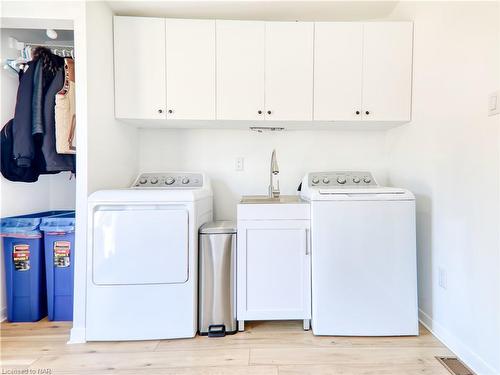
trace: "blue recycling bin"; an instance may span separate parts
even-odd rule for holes
[[[73,318],[73,297],[74,275],[74,266],[75,214],[74,212],[64,215],[47,217],[43,218],[39,228],[44,234],[45,263],[48,309],[48,316],[49,320],[64,321],[71,321]]]
[[[45,263],[43,251],[43,238],[39,226],[43,217],[48,217],[66,214],[70,211],[49,211],[18,216],[2,219],[0,223],[0,234],[3,239],[7,303],[7,319],[11,322],[31,322],[40,320],[47,315],[47,298],[45,282]]]

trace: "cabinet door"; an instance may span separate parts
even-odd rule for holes
[[[266,120],[291,120],[312,121],[313,97],[313,23],[303,22],[267,22],[266,26],[265,45],[265,86]]]
[[[377,22],[364,24],[363,83],[363,96],[362,100],[364,120],[383,121],[411,121],[411,93],[412,71],[412,35],[413,25],[409,22]]]
[[[237,285],[238,293],[237,300],[238,320],[310,319],[310,263],[308,229],[299,221],[239,221],[238,226]]]
[[[114,57],[115,101],[115,114],[116,118],[140,119],[165,119],[166,88],[165,83],[165,18],[119,17],[114,17]]]
[[[215,20],[200,20],[166,19],[166,75],[167,119],[194,119],[215,120]]]
[[[265,30],[263,22],[245,21],[222,21],[216,20],[217,87],[217,119],[226,120],[264,120],[264,34]]]
[[[314,53],[314,120],[321,121],[352,121],[361,120],[361,110],[363,43],[363,24],[354,22],[317,22],[315,26]]]

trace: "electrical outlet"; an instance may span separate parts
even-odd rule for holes
[[[439,267],[438,270],[438,283],[441,288],[446,289],[447,289],[447,277],[446,270],[443,268]]]
[[[495,115],[500,113],[500,90],[499,90],[495,92],[494,92],[489,95],[488,102],[488,115],[491,116]]]
[[[242,157],[237,157],[235,160],[235,170],[238,171],[243,171],[244,169],[244,158]]]

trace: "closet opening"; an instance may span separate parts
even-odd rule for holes
[[[12,19],[3,19],[0,34],[0,59],[2,63],[1,80],[1,105],[0,118],[2,131],[1,150],[1,166],[2,172],[0,188],[1,200],[0,217],[4,218],[53,211],[74,211],[76,200],[76,180],[79,174],[76,168],[77,147],[76,142],[76,131],[75,72],[78,68],[78,57],[74,49],[74,34],[72,21],[32,19]],[[45,267],[73,268],[74,234],[73,228],[73,241],[60,241],[53,248],[54,257],[45,257]],[[1,293],[0,320],[6,319],[9,297],[8,285],[4,282],[10,266],[6,258],[1,260]],[[73,273],[71,269],[71,276],[65,281],[70,282],[71,306],[65,306],[72,311]],[[6,242],[0,240],[3,255],[11,250],[4,248]]]

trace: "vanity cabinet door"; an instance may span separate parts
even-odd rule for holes
[[[165,18],[127,17],[115,16],[114,21],[114,69],[115,91],[115,117],[126,119],[166,119],[166,111],[165,106],[166,100],[165,59]]]
[[[260,221],[238,221],[237,277],[237,320],[310,319],[311,312],[310,261],[309,228],[309,221],[293,220],[264,220]]]

